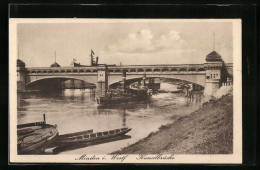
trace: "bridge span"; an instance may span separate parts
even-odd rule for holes
[[[82,80],[95,85],[98,87],[103,84],[103,86],[107,86],[107,88],[112,85],[121,81],[122,79],[122,75],[125,71],[126,77],[126,82],[131,81],[143,79],[156,78],[178,79],[205,87],[205,91],[210,94],[220,87],[222,82],[226,81],[227,77],[233,77],[233,64],[231,63],[225,64],[221,58],[219,54],[214,51],[206,56],[206,63],[200,64],[178,64],[156,65],[131,65],[113,66],[102,65],[98,66],[70,67],[60,67],[56,62],[56,66],[48,67],[32,67],[26,68],[24,63],[18,59],[17,62],[17,74],[18,78],[17,82],[19,86],[17,90],[24,90],[33,86],[37,86],[43,84],[45,86],[49,86],[54,83],[61,82],[67,80]]]

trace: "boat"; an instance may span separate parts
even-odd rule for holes
[[[91,130],[89,131],[90,133],[86,133],[86,131],[81,132],[77,132],[77,134],[76,135],[70,134],[67,136],[61,135],[61,136],[57,138],[56,145],[61,146],[61,145],[76,144],[86,143],[95,142],[99,142],[104,140],[111,139],[124,135],[130,131],[131,131],[131,128],[119,128],[121,129],[116,129],[102,132],[92,133],[91,134]]]
[[[57,125],[54,125],[46,124],[45,117],[45,113],[44,115],[44,121],[31,123],[17,125],[17,136],[18,136],[17,140],[17,144],[18,154],[26,154],[38,152],[45,144],[47,144],[58,135],[58,132]]]
[[[107,95],[103,97],[97,97],[97,103],[99,106],[106,105],[112,105],[129,102],[136,101],[141,101],[148,100],[152,95],[152,91],[145,86],[138,88],[128,88],[124,90],[120,89],[114,90],[109,90]]]
[[[75,137],[83,135],[83,136],[86,135],[93,133],[93,129],[90,130],[89,130],[78,132],[72,133],[61,135],[60,134],[57,138],[57,141],[61,142],[65,142],[69,139],[73,137]]]

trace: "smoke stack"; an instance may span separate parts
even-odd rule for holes
[[[123,90],[127,89],[126,88],[126,70],[123,70],[122,84]]]
[[[43,115],[43,120],[45,124],[46,122],[46,118],[44,113]]]

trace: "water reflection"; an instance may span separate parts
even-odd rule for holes
[[[32,93],[18,93],[18,124],[38,121],[42,120],[42,114],[46,114],[48,124],[58,124],[59,134],[71,133],[90,129],[94,129],[94,132],[103,131],[125,127],[133,128],[128,134],[133,137],[131,138],[120,141],[115,141],[110,143],[91,146],[62,152],[59,154],[78,154],[82,153],[105,154],[110,153],[128,145],[132,144],[145,137],[151,132],[156,131],[161,125],[169,123],[172,119],[172,118],[188,114],[200,107],[201,103],[200,99],[193,99],[193,100],[186,98],[184,94],[164,93],[152,96],[151,101],[141,102],[132,102],[121,104],[114,106],[108,106],[98,107],[93,99],[95,98],[95,93],[88,89],[84,90],[67,90],[58,92],[44,93],[40,92]]]

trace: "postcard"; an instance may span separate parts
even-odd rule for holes
[[[125,163],[206,164],[242,164],[242,62],[241,19],[89,19],[41,18],[37,19],[17,18],[9,18],[9,151],[10,163]]]

